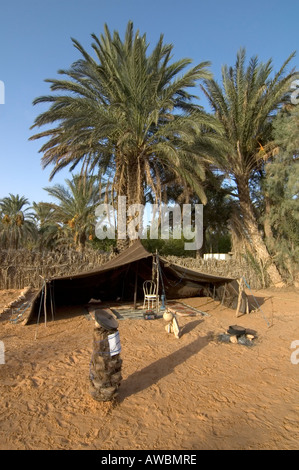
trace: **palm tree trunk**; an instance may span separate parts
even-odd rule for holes
[[[128,206],[136,204],[144,205],[145,200],[144,197],[144,190],[143,186],[144,174],[144,167],[142,164],[141,160],[139,156],[132,159],[128,166],[128,177],[127,200]],[[137,231],[141,234],[143,227],[143,220],[140,220],[140,224],[136,226]],[[134,216],[126,218],[128,223],[132,220],[134,220]],[[131,245],[135,240],[130,240]]]
[[[82,230],[79,235],[78,238],[78,250],[79,252],[83,252],[85,248],[86,242],[86,235],[85,230]]]
[[[238,191],[241,212],[244,224],[244,230],[251,245],[253,250],[261,261],[267,272],[271,282],[276,286],[280,287],[284,284],[281,276],[269,253],[264,241],[260,233],[250,197],[248,181],[245,177],[240,177],[236,179]]]
[[[126,169],[126,183],[125,187],[126,205],[126,216],[127,228],[130,221],[134,220],[134,216],[128,216],[127,213],[129,207],[134,204],[140,204],[144,205],[144,191],[143,187],[144,171],[142,164],[140,163],[140,159],[135,157],[131,159],[128,163]],[[127,239],[118,239],[116,245],[119,252],[120,252],[129,247],[135,241],[129,238],[127,233]],[[137,227],[139,230],[143,227]]]
[[[203,226],[203,243],[200,249],[196,250],[196,259],[202,259],[204,254],[206,251],[206,235],[207,227],[205,226]]]
[[[265,204],[265,208],[264,227],[264,231],[266,239],[270,241],[270,243],[273,243],[273,234],[271,225],[270,220],[270,215],[271,205],[269,197],[266,193],[264,197]]]

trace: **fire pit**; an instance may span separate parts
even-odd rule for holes
[[[237,325],[233,325],[228,328],[227,332],[218,336],[218,340],[221,342],[237,344],[248,346],[254,346],[254,341],[257,337],[257,332],[253,330],[244,328],[244,327]]]

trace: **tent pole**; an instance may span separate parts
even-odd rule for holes
[[[225,283],[225,284],[222,297],[221,305],[223,305],[226,293],[227,285],[227,283]]]
[[[241,279],[237,281],[239,285],[238,301],[237,306],[236,313],[236,317],[240,316],[239,315],[239,312],[241,304],[243,289],[243,278],[239,278]]]
[[[158,250],[156,250],[156,260],[157,278],[157,287],[156,294],[157,296],[156,301],[156,312],[158,315],[159,311],[159,265],[158,254]]]
[[[38,316],[37,322],[37,326],[35,334],[35,341],[37,338],[37,329],[39,325],[41,311],[42,305],[44,294],[44,285],[43,285],[40,296],[41,296],[40,301]]]
[[[52,284],[49,285],[50,289],[50,299],[51,307],[52,321],[54,321],[54,312],[53,297],[53,288]]]
[[[46,307],[47,299],[47,282],[45,279],[45,284],[44,301],[44,312],[45,322],[45,326],[47,326],[47,305]]]
[[[137,287],[138,273],[138,269],[139,261],[137,261],[137,263],[135,275],[135,279],[134,294],[134,310],[138,309],[137,308]]]

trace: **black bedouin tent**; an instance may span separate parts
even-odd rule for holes
[[[126,250],[99,268],[90,271],[72,275],[52,278],[45,281],[44,285],[33,299],[32,304],[24,324],[28,324],[38,316],[44,301],[50,309],[50,301],[56,306],[71,305],[85,305],[92,299],[99,299],[103,302],[119,300],[124,301],[131,301],[138,299],[143,299],[143,282],[152,278],[152,274],[158,263],[160,280],[159,285],[159,294],[165,294],[166,300],[210,295],[219,300],[226,306],[235,309],[240,299],[239,312],[243,314],[246,310],[247,300],[246,292],[241,292],[239,297],[239,285],[237,279],[216,276],[205,274],[193,269],[189,269],[170,262],[147,251],[138,239]]]

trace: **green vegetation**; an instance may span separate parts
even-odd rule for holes
[[[46,139],[40,150],[43,167],[52,166],[50,180],[61,168],[80,169],[79,174],[62,184],[44,188],[53,199],[53,203],[34,202],[31,208],[26,197],[10,195],[0,201],[0,242],[2,248],[43,248],[72,247],[82,252],[88,244],[98,250],[120,248],[121,240],[101,241],[95,238],[95,207],[101,202],[115,203],[117,196],[127,196],[127,205],[153,203],[204,204],[203,248],[192,256],[200,256],[205,252],[234,252],[237,257],[243,256],[255,266],[265,285],[298,280],[299,230],[298,184],[299,120],[298,106],[290,102],[291,85],[299,73],[286,71],[294,55],[290,55],[278,71],[274,72],[272,60],[262,64],[256,56],[247,61],[245,49],[239,49],[234,66],[223,66],[221,83],[216,82],[209,70],[208,60],[192,67],[191,59],[172,60],[173,45],[165,44],[162,35],[154,47],[150,49],[146,36],[134,31],[133,24],[129,21],[123,41],[116,30],[113,34],[106,25],[101,36],[92,35],[92,56],[73,38],[73,43],[80,56],[67,70],[58,71],[64,78],[47,80],[52,93],[35,99],[34,104],[48,104],[48,109],[37,116],[32,127],[46,129],[32,136],[31,140]],[[144,240],[147,249],[184,257],[183,240],[159,240]],[[199,104],[197,93],[203,92],[211,108],[206,110]]]

